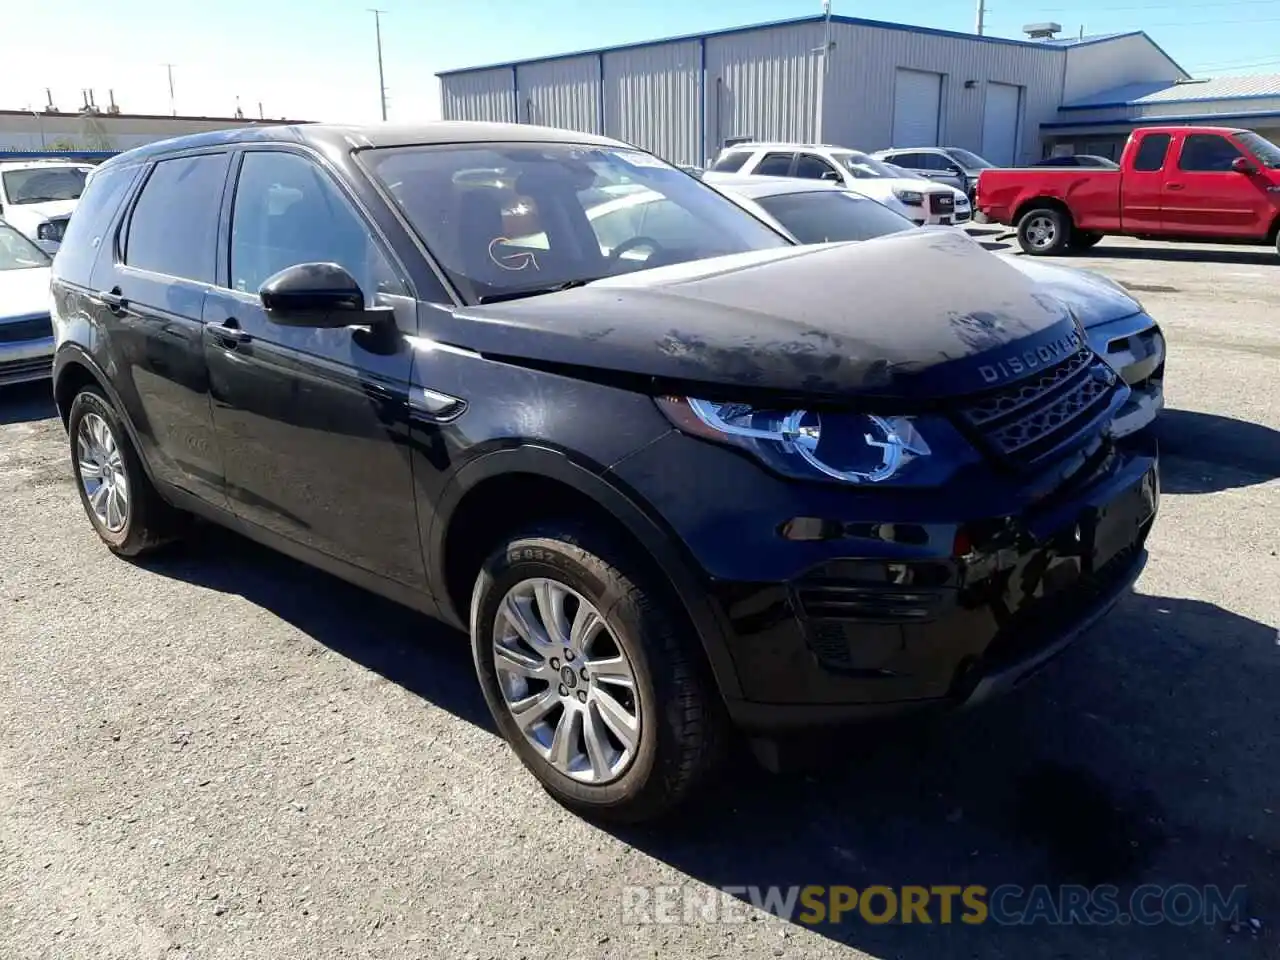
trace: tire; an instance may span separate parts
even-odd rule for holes
[[[1069,214],[1059,209],[1051,207],[1040,207],[1027,211],[1019,221],[1017,228],[1017,238],[1020,246],[1024,253],[1034,256],[1060,255],[1067,250],[1071,240],[1072,226]]]
[[[591,526],[571,521],[541,524],[511,537],[486,560],[473,590],[470,617],[473,657],[482,689],[499,730],[528,769],[557,801],[580,814],[602,820],[634,823],[654,819],[674,809],[707,775],[720,759],[725,719],[698,642],[671,600],[651,583],[631,550]],[[551,630],[538,633],[546,606],[563,610],[564,620],[550,619],[561,637],[570,635],[584,602],[603,618],[590,641],[570,639],[571,646],[529,643],[514,627],[523,618],[527,634],[545,641]],[[632,690],[595,674],[604,658],[617,665],[617,653],[626,665],[609,668],[614,675],[631,671]],[[561,753],[559,766],[550,759],[559,732],[575,754]],[[526,704],[524,728],[510,703]],[[629,715],[636,721],[632,727],[607,718]],[[594,731],[601,745],[592,753],[587,732]],[[619,730],[629,732],[633,745],[629,750]],[[512,652],[524,658],[514,673]],[[540,676],[520,675],[531,666]],[[515,621],[502,611],[519,610]]]
[[[1072,250],[1081,251],[1090,249],[1098,244],[1103,238],[1103,234],[1076,230],[1072,234],[1069,243],[1069,248]]]
[[[113,406],[99,388],[92,386],[81,389],[72,402],[68,419],[68,434],[75,481],[85,512],[98,535],[113,552],[121,556],[134,557],[171,541],[180,529],[181,515],[161,499],[148,478],[130,438]],[[102,494],[92,467],[103,474],[103,464],[107,465],[109,493]],[[102,501],[107,508],[100,514],[94,503]]]

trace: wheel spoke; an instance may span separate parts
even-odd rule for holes
[[[591,765],[593,775],[599,780],[607,779],[611,772],[614,751],[609,743],[597,709],[588,709],[584,717],[584,738],[587,756]]]
[[[530,729],[545,719],[548,713],[560,703],[553,689],[546,689],[523,699],[509,704],[513,716],[522,729],[528,733]]]
[[[78,465],[81,477],[85,480],[98,480],[102,479],[102,470],[99,464],[83,459],[83,453],[82,458],[79,460]]]
[[[550,580],[542,580],[534,589],[537,610],[550,642],[561,647],[569,640],[569,627],[565,613],[565,601],[568,595],[562,587]]]
[[[107,522],[107,513],[106,502],[110,494],[109,488],[104,484],[100,484],[90,495],[90,504],[96,516],[103,522]]]
[[[572,761],[579,752],[578,743],[580,739],[583,715],[581,711],[568,708],[563,710],[555,731],[554,737],[549,750],[548,758],[553,765],[567,774],[572,768]]]
[[[520,598],[509,593],[504,599],[501,610],[503,616],[521,638],[533,649],[550,649],[551,643],[536,618],[531,616],[531,602],[526,598]]]
[[[638,740],[639,730],[639,719],[630,713],[608,692],[597,687],[593,692],[595,705],[604,721],[619,740],[629,750],[633,750]]]
[[[584,603],[579,605],[572,627],[568,644],[575,649],[585,654],[591,641],[597,632],[604,627],[604,620],[596,610],[590,605]]]
[[[527,678],[538,679],[547,679],[547,665],[545,661],[531,657],[510,647],[495,645],[494,651],[496,668],[507,673]]]
[[[589,678],[598,683],[605,683],[634,690],[634,678],[629,664],[623,656],[619,655],[611,657],[588,661],[586,665]]]

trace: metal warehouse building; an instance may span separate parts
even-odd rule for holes
[[[529,122],[608,135],[641,146],[675,163],[703,165],[727,143],[741,138],[834,143],[868,150],[944,144],[965,147],[1004,165],[1041,158],[1049,125],[1063,121],[1062,107],[1120,89],[1169,87],[1189,76],[1143,32],[1070,40],[1007,39],[838,16],[819,16],[439,74],[445,119]]]

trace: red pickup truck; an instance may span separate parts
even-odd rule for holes
[[[980,174],[975,204],[990,221],[1016,226],[1019,245],[1029,255],[1049,255],[1089,249],[1107,234],[1195,241],[1249,241],[1276,245],[1280,219],[1280,147],[1251,131],[1230,128],[1180,126],[1143,128],[1134,132],[1126,143],[1118,170],[1095,168],[1064,168],[986,169]]]

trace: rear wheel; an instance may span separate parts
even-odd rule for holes
[[[584,525],[567,521],[542,525],[512,537],[488,558],[475,585],[470,609],[473,656],[483,692],[500,731],[529,770],[558,801],[585,815],[634,823],[660,816],[686,797],[712,767],[720,752],[722,709],[703,669],[696,640],[664,591],[657,589],[626,547]]]
[[[77,394],[69,408],[68,429],[75,480],[85,512],[98,535],[114,553],[124,556],[136,556],[171,540],[179,530],[181,515],[160,498],[145,472],[121,420],[105,395],[96,387],[86,387]]]
[[[1071,240],[1072,227],[1070,216],[1063,210],[1052,207],[1041,207],[1030,210],[1020,219],[1017,229],[1017,235],[1020,247],[1026,254],[1035,256],[1056,255],[1066,251]]]
[[[1103,237],[1101,233],[1088,232],[1076,230],[1072,234],[1069,243],[1070,249],[1081,251],[1089,249],[1098,244]]]

